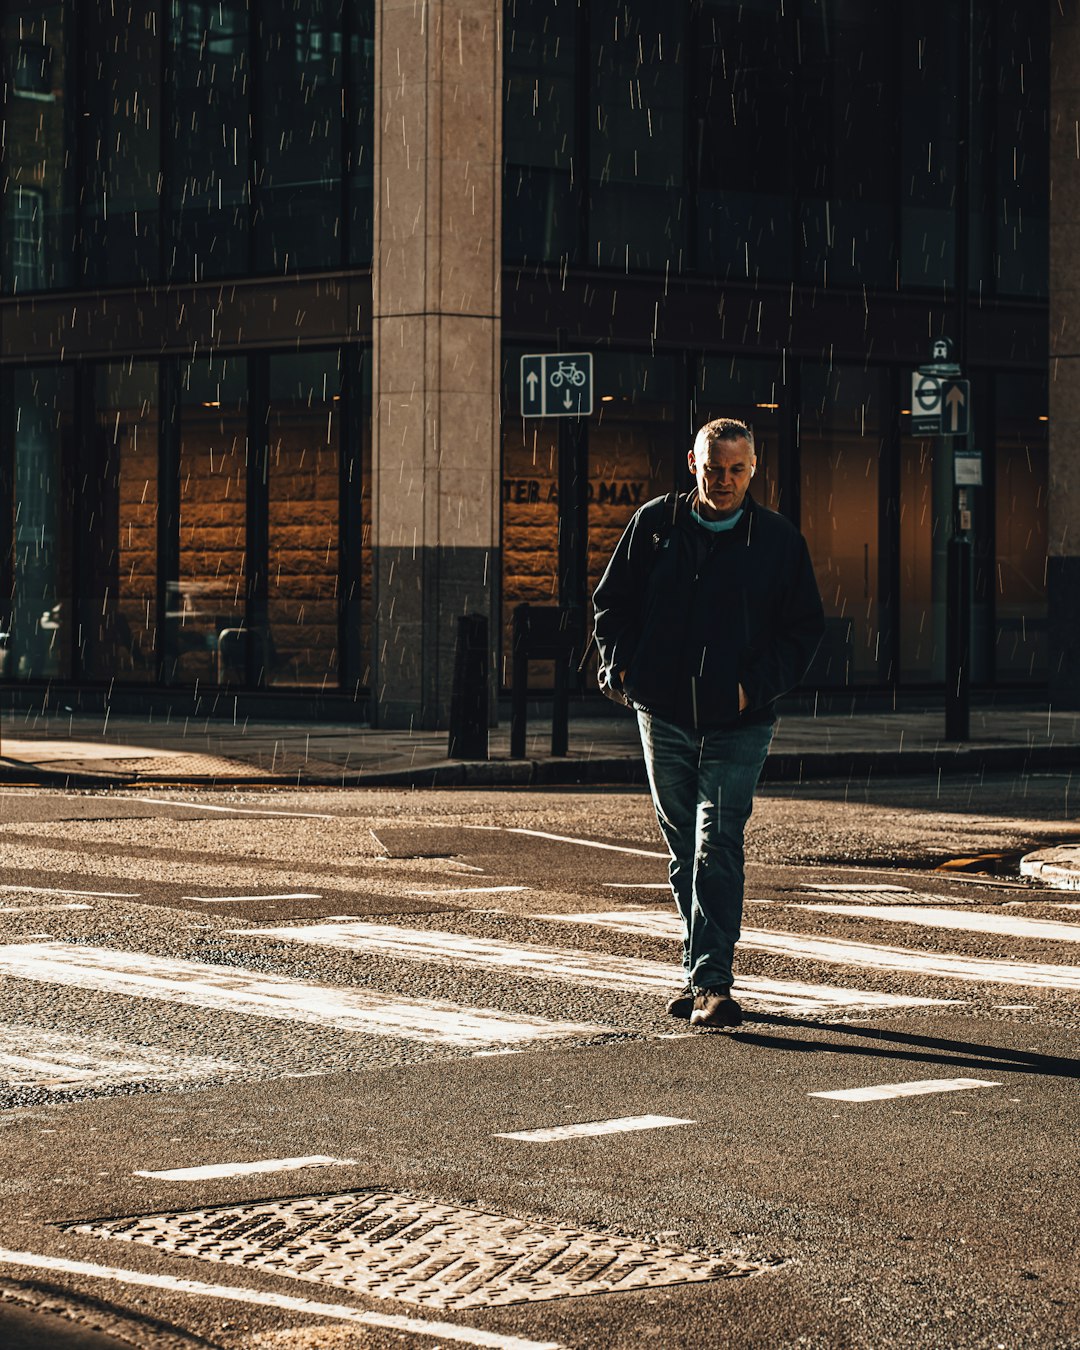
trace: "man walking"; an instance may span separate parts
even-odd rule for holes
[[[701,427],[687,458],[696,490],[654,499],[634,513],[594,593],[595,633],[600,659],[600,682],[606,693],[636,710],[654,808],[670,853],[669,880],[683,924],[683,965],[687,986],[668,1003],[668,1012],[703,1027],[735,1027],[743,1016],[731,993],[733,951],[740,934],[744,880],[743,834],[775,725],[774,701],[797,685],[805,674],[824,630],[822,603],[804,538],[784,517],[755,503],[748,490],[757,466],[752,430],[740,421],[722,417]]]

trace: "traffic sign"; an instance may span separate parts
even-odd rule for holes
[[[911,430],[913,435],[967,435],[969,428],[970,382],[966,380],[944,378],[920,369],[912,374]]]
[[[591,415],[593,408],[593,359],[591,353],[552,353],[524,355],[520,358],[522,417],[581,417]]]
[[[911,404],[912,434],[919,436],[940,434],[942,419],[942,382],[937,376],[917,371],[912,374],[912,399]]]
[[[941,433],[947,435],[967,435],[969,426],[970,383],[966,380],[953,379],[942,381],[942,422]]]

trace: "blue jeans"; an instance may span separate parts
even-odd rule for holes
[[[726,988],[733,984],[732,961],[741,926],[744,884],[744,829],[753,807],[753,795],[773,736],[773,724],[754,724],[721,730],[695,732],[638,710],[638,722],[652,797],[660,828],[670,852],[669,879],[683,925],[683,966],[689,983],[696,988]]]

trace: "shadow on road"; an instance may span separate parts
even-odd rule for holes
[[[777,1028],[804,1029],[876,1043],[858,1045],[836,1040],[811,1040],[745,1029],[726,1033],[739,1041],[768,1048],[807,1053],[837,1053],[911,1062],[938,1064],[946,1067],[1055,1076],[1075,1079],[1080,1077],[1080,1060],[1020,1050],[877,1028],[818,1022],[775,1014],[747,1014],[748,1022]]]

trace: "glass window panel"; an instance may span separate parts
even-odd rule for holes
[[[370,266],[373,249],[373,138],[374,72],[374,0],[347,0],[349,8],[349,56],[347,105],[350,110],[348,141],[349,260],[352,266]]]
[[[754,499],[773,510],[782,510],[778,445],[780,406],[784,395],[780,382],[781,371],[776,362],[710,355],[702,360],[699,374],[695,418],[696,427],[717,417],[735,417],[747,423],[753,432],[757,464],[751,492]]]
[[[339,488],[339,443],[341,432],[340,370],[338,352],[270,357],[269,466],[268,649],[267,684],[336,688],[338,666]]]
[[[693,147],[698,181],[697,212],[697,266],[700,271],[737,279],[789,279],[792,274],[795,217],[791,143],[793,60],[787,49],[789,26],[785,21],[783,0],[702,0],[695,41],[697,113]]]
[[[106,0],[83,6],[86,69],[84,102],[87,154],[87,189],[82,200],[87,279],[93,284],[150,281],[158,279],[160,250],[161,86],[158,76],[163,58],[156,0],[131,0],[121,8]]]
[[[82,486],[85,572],[80,578],[81,669],[88,678],[124,681],[153,681],[156,677],[156,627],[158,484],[158,368],[156,362],[109,364],[97,369],[95,383],[95,419],[86,474]]]
[[[1048,293],[1049,249],[1048,205],[1050,198],[1049,155],[1049,83],[1046,57],[1050,47],[1050,7],[1037,5],[1023,6],[997,5],[999,80],[995,137],[997,191],[994,202],[996,231],[995,268],[998,292],[1011,295],[1044,296]]]
[[[171,658],[170,681],[232,682],[246,636],[244,623],[246,592],[245,561],[247,429],[246,362],[243,358],[201,360],[181,366],[180,475],[180,577],[170,581],[167,612]]]
[[[169,0],[168,56],[171,79],[172,111],[168,173],[171,222],[168,273],[173,280],[191,280],[247,273],[249,262],[249,115],[250,109],[249,0]]]
[[[6,59],[3,114],[4,189],[2,197],[3,232],[3,291],[16,292],[61,288],[72,284],[74,273],[75,206],[73,113],[69,97],[72,30],[69,6],[13,0],[3,6],[3,48]]]
[[[71,676],[72,628],[71,484],[65,472],[73,457],[73,397],[71,372],[54,367],[16,370],[13,375],[14,471],[13,533],[14,545],[12,624],[4,660],[4,675],[33,679],[66,678]]]
[[[892,66],[896,6],[887,0],[806,0],[799,29],[801,96],[797,165],[801,227],[797,235],[800,279],[821,284],[886,284],[895,278],[893,185],[895,180],[894,163],[885,146],[893,133],[893,90],[886,77]]]
[[[959,77],[959,6],[943,6],[936,0],[910,0],[901,8],[901,140],[900,153],[901,243],[900,274],[902,286],[914,288],[952,286],[955,282],[955,196],[957,188],[958,87]]]
[[[684,179],[685,65],[685,9],[679,5],[660,7],[638,0],[593,0],[589,7],[590,29],[589,262],[603,268],[681,272],[686,234]]]
[[[1043,680],[1047,678],[1047,614],[1046,591],[1048,462],[1047,384],[1043,376],[999,376],[995,383],[995,434],[994,457],[996,565],[995,632],[995,674],[999,682]]]
[[[904,684],[934,683],[945,680],[945,664],[947,569],[947,551],[953,495],[952,458],[939,448],[944,438],[921,438],[905,435],[901,438],[899,530],[900,536],[900,583],[899,610],[900,644],[899,679]]]
[[[879,651],[878,576],[878,508],[880,441],[881,373],[857,367],[807,367],[803,367],[800,449],[800,524],[810,550],[825,607],[826,634],[806,682],[840,686],[877,680]]]
[[[256,154],[256,269],[278,273],[340,265],[342,250],[341,207],[341,118],[344,65],[341,0],[308,0],[300,7],[295,0],[263,0],[259,7],[259,83],[261,107],[255,124],[262,129]]]
[[[597,403],[589,427],[588,538],[587,594],[592,594],[627,523],[636,509],[657,495],[689,486],[687,473],[672,475],[673,461],[678,465],[680,448],[684,457],[688,446],[675,447],[674,358],[631,356],[607,352],[598,354],[593,364]]]
[[[504,253],[507,260],[553,260],[577,256],[581,196],[574,184],[574,164],[577,157],[575,84],[578,8],[561,0],[510,0],[506,7],[503,219]]]

